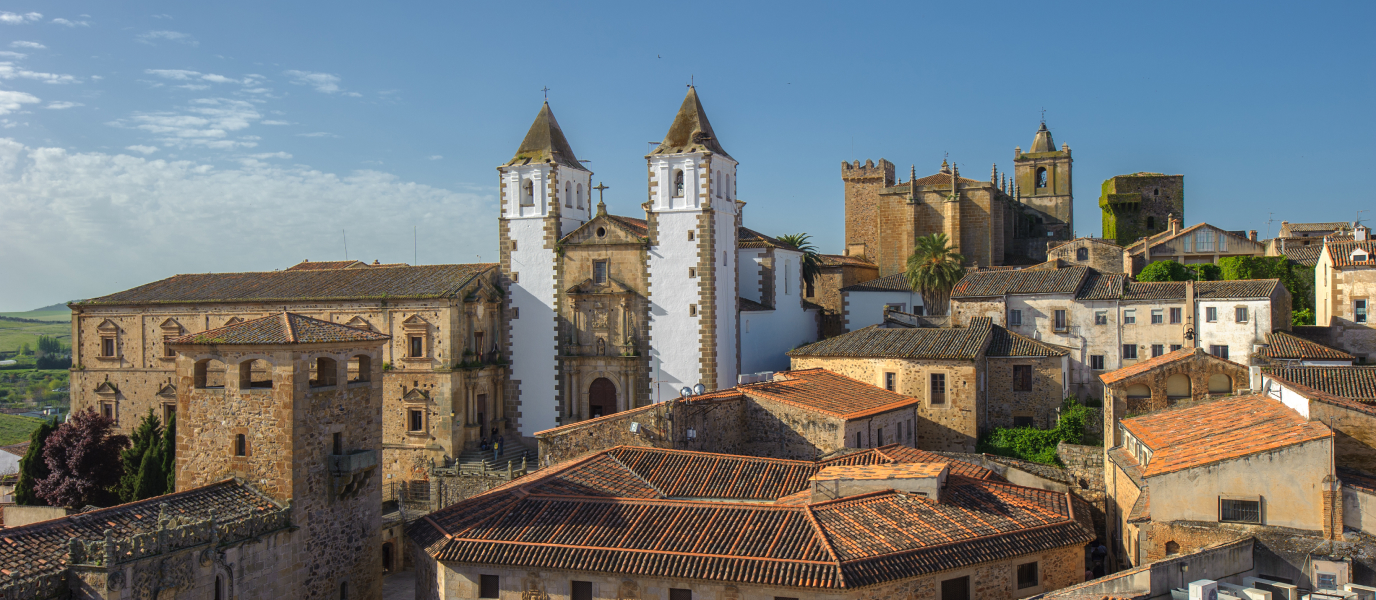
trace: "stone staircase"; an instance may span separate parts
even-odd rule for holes
[[[513,470],[521,470],[523,458],[529,468],[534,469],[537,463],[538,453],[527,448],[518,441],[508,439],[503,443],[501,456],[494,456],[493,450],[465,450],[459,455],[456,466],[462,471],[506,471],[509,461]]]

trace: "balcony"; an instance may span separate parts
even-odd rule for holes
[[[367,486],[378,464],[378,452],[374,450],[358,450],[346,454],[329,456],[328,461],[331,477],[331,490],[333,495],[340,500],[356,495]]]

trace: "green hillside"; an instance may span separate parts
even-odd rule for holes
[[[32,432],[37,429],[42,422],[41,419],[4,414],[0,414],[0,445],[7,445],[19,443],[28,440]]]

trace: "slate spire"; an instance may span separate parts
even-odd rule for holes
[[[1030,150],[1031,153],[1048,152],[1052,152],[1057,150],[1051,134],[1047,128],[1043,120],[1039,129],[1035,134],[1034,141]]]
[[[694,87],[690,86],[687,94],[670,128],[663,141],[651,154],[672,154],[707,151],[728,157],[731,157],[721,146],[714,133]]]
[[[579,162],[546,101],[543,105],[513,158],[507,165],[525,164],[531,162],[551,162],[577,169],[586,170]]]

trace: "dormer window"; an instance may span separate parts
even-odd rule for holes
[[[1354,262],[1364,262],[1369,259],[1369,255],[1362,251],[1358,250],[1352,254],[1351,259]]]
[[[673,197],[683,197],[685,184],[685,176],[682,170],[676,170],[674,176],[674,180]]]

